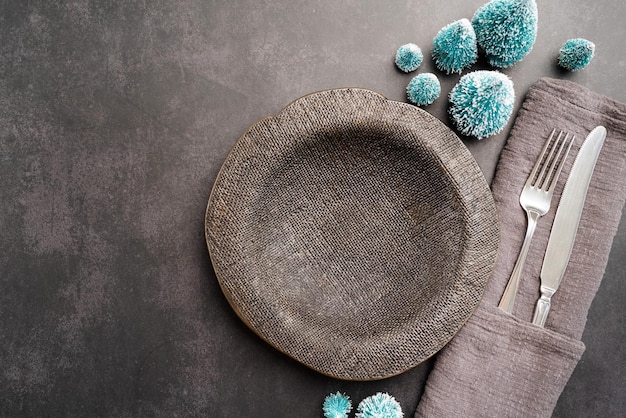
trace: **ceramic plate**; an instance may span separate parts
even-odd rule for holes
[[[361,89],[336,89],[308,95],[290,104],[278,114],[255,123],[236,143],[221,168],[208,203],[205,230],[210,256],[223,293],[239,317],[262,338],[282,352],[321,373],[341,379],[368,380],[389,377],[410,369],[437,352],[452,338],[476,308],[493,269],[498,245],[498,223],[491,192],[476,162],[458,137],[432,115],[411,105],[388,100],[374,92]]]

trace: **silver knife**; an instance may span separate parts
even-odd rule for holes
[[[536,306],[533,319],[533,324],[543,327],[550,309],[551,297],[557,290],[563,277],[570,257],[582,212],[587,191],[597,160],[606,136],[606,129],[602,126],[598,126],[590,132],[580,149],[577,155],[563,190],[552,227],[541,271],[541,284],[540,288],[541,294]]]

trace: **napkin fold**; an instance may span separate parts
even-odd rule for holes
[[[478,309],[456,336],[439,354],[416,412],[415,417],[495,416],[550,417],[562,391],[584,351],[584,345],[580,340],[586,323],[587,313],[602,279],[626,197],[626,105],[570,81],[542,78],[529,89],[500,157],[492,185],[492,190],[500,219],[501,246],[493,275]],[[559,289],[552,298],[552,306],[544,329],[531,324],[535,304],[539,295],[540,273],[552,223],[564,184],[578,150],[589,132],[598,125],[606,126],[608,133],[591,181],[571,258]],[[519,203],[519,194],[545,142],[553,128],[576,134],[576,139],[554,194],[550,212],[539,220],[525,265],[512,316],[497,307],[522,245],[527,225],[526,216]]]

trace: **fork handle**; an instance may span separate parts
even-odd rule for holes
[[[533,211],[528,211],[528,225],[524,241],[516,263],[499,304],[498,307],[508,313],[512,313],[522,271],[537,223],[540,214]]]

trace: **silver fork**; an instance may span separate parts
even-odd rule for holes
[[[528,223],[526,234],[520,253],[499,305],[505,312],[512,313],[521,274],[537,223],[538,219],[549,211],[554,189],[565,161],[573,143],[574,137],[562,131],[555,137],[556,130],[553,130],[545,144],[521,192],[520,203],[527,215]]]

